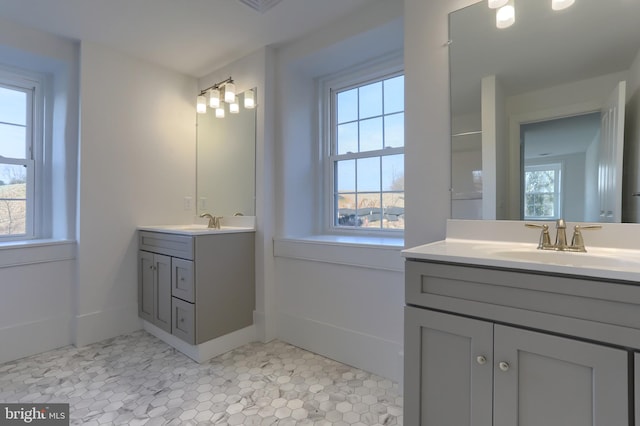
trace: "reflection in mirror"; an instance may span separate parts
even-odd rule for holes
[[[561,216],[570,221],[638,222],[640,197],[631,195],[640,191],[639,153],[640,135],[640,26],[636,23],[640,12],[640,2],[624,0],[580,0],[566,10],[553,11],[548,1],[524,0],[516,3],[516,22],[508,29],[496,29],[495,12],[483,1],[450,14],[450,48],[452,155],[452,217],[470,219],[549,220]]]
[[[239,94],[240,113],[232,114],[227,111],[224,118],[218,118],[211,112],[197,115],[197,151],[196,170],[197,214],[210,213],[217,216],[233,216],[236,212],[249,216],[255,216],[255,152],[256,130],[256,109],[243,109],[245,93]],[[257,102],[257,95],[255,87],[253,91]]]

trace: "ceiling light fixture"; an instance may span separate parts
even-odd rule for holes
[[[220,90],[216,88],[209,90],[209,106],[212,108],[218,108],[220,105]]]
[[[253,90],[251,89],[250,89],[244,92],[244,107],[247,109],[251,109],[255,108],[255,95]]]
[[[235,85],[231,79],[230,81],[224,84],[224,101],[228,103],[232,103],[235,99]]]
[[[229,112],[232,114],[238,114],[240,111],[238,96],[234,96],[234,100],[233,102],[229,104]]]

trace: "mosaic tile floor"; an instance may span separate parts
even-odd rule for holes
[[[0,402],[70,402],[71,425],[279,425],[402,425],[402,398],[395,383],[278,341],[249,344],[213,359],[207,363],[198,364],[146,332],[140,331],[81,348],[67,347],[0,365]]]

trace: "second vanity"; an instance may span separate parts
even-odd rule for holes
[[[406,250],[405,363],[405,423],[413,425],[500,426],[529,425],[596,426],[640,426],[640,258],[637,251],[589,246],[589,241],[605,240],[604,234],[586,236],[588,253],[543,252],[536,249],[536,235],[528,231],[521,232],[522,222],[480,224],[476,221],[449,221],[446,240]],[[626,241],[640,241],[628,235],[625,225],[614,225],[597,232],[609,233]],[[495,229],[479,232],[473,228],[480,225]]]
[[[245,334],[252,335],[248,328],[252,326],[255,306],[254,238],[255,228],[251,226],[223,226],[220,230],[197,225],[144,226],[139,228],[138,278],[138,294],[139,316],[145,321],[145,329],[200,362],[229,349],[229,342],[218,342],[245,330]],[[244,343],[241,336],[236,336],[237,343]]]

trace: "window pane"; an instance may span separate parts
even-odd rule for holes
[[[360,87],[359,92],[359,107],[360,113],[359,118],[362,119],[370,117],[382,115],[382,82],[375,83]]]
[[[555,170],[541,170],[537,171],[529,171],[525,172],[525,193],[548,192],[550,193],[555,192]]]
[[[525,199],[525,217],[536,217],[543,218],[547,217],[551,218],[555,217],[555,194],[526,194]]]
[[[350,121],[354,121],[358,119],[358,88],[338,93],[337,98],[337,117],[338,123],[342,123]]]
[[[385,137],[385,147],[404,147],[404,113],[396,114],[384,117],[385,131],[384,129]]]
[[[17,158],[22,159],[26,158],[26,127],[4,124],[0,124],[0,155],[9,158]]]
[[[359,151],[362,152],[383,149],[383,133],[382,118],[375,118],[366,120],[360,121],[360,147]]]
[[[4,87],[0,87],[0,122],[22,125],[26,125],[27,109],[27,93],[20,91],[12,90]]]
[[[356,188],[355,169],[355,160],[345,160],[343,161],[337,161],[335,168],[336,172],[335,181],[335,188],[336,192],[355,192]]]
[[[382,194],[383,204],[383,220],[382,227],[389,229],[404,229],[404,192],[391,192]]]
[[[353,153],[358,152],[358,122],[353,123],[338,125],[337,134],[337,154],[345,154],[350,152]]]
[[[398,76],[384,81],[384,113],[388,114],[396,112],[404,111],[404,76]]]
[[[358,210],[357,212],[358,218],[361,222],[360,226],[368,228],[380,228],[382,215],[380,198],[381,194],[377,191],[372,193],[358,193]]]
[[[341,194],[336,194],[335,199],[335,204],[337,207],[337,215],[335,224],[341,226],[361,226],[361,221],[357,218],[356,201],[356,193],[343,193]]]
[[[404,154],[399,154],[382,157],[382,191],[404,191]]]
[[[18,235],[26,233],[26,168],[21,165],[16,165],[0,164],[0,235]]]
[[[380,157],[375,157],[371,158],[357,159],[357,184],[358,192],[380,191]]]

